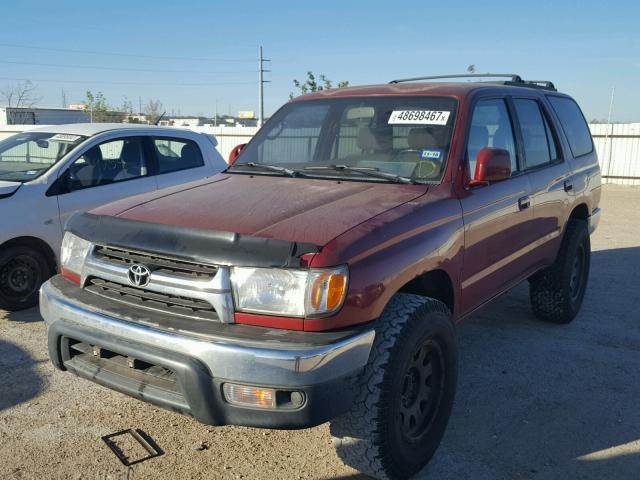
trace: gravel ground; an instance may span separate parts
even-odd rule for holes
[[[433,461],[417,478],[442,479],[637,479],[640,471],[640,383],[637,378],[640,367],[640,188],[604,186],[602,223],[592,239],[593,248],[591,278],[582,311],[570,326],[546,325],[535,320],[530,311],[526,284],[516,288],[460,327],[461,367],[457,399],[446,436]],[[232,427],[206,427],[180,415],[158,409],[53,369],[47,358],[45,327],[36,309],[12,314],[0,311],[0,478],[247,478],[294,479],[361,478],[357,473],[340,463],[332,449],[327,425],[303,431],[279,431]],[[133,427],[147,432],[165,452],[162,456],[125,469],[100,439],[102,435]]]

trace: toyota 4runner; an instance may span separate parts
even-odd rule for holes
[[[338,455],[346,463],[376,478],[407,478],[425,465],[436,451],[447,424],[456,390],[457,362],[455,324],[523,280],[528,280],[533,313],[540,319],[557,323],[571,322],[582,304],[590,266],[590,235],[599,221],[600,172],[590,133],[578,105],[548,82],[525,81],[515,74],[494,82],[432,82],[444,76],[399,80],[389,84],[322,91],[299,97],[279,109],[247,145],[240,145],[231,153],[229,169],[212,178],[123,200],[73,217],[68,223],[61,251],[61,273],[41,287],[40,309],[48,327],[49,354],[55,366],[118,391],[214,425],[230,424],[285,429],[310,427],[328,421]]]

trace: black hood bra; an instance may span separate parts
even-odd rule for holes
[[[305,254],[318,252],[321,248],[316,245],[291,241],[272,239],[230,232],[180,227],[85,213],[77,213],[69,219],[65,229],[93,243],[160,255],[206,264],[263,267],[300,267],[300,257]]]

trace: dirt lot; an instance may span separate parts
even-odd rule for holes
[[[592,274],[581,314],[570,326],[546,325],[535,320],[530,312],[526,285],[522,285],[460,327],[461,365],[458,395],[447,434],[433,462],[418,478],[445,479],[636,479],[640,474],[640,239],[640,188],[607,186],[603,194],[603,220],[593,239]],[[13,315],[0,311],[0,478],[324,478],[359,478],[357,473],[341,464],[332,451],[327,425],[308,430],[290,432],[231,427],[206,427],[180,415],[160,410],[53,369],[47,356],[44,325],[35,309]],[[153,437],[166,454],[140,464],[127,471],[101,441],[100,436],[130,427],[140,428]]]

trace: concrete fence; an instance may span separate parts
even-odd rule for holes
[[[613,183],[631,185],[640,185],[640,123],[629,123],[625,124],[589,124],[602,170],[603,183]],[[248,142],[257,131],[257,127],[181,127],[203,133],[215,135],[218,143],[216,147],[225,160],[236,145]],[[0,127],[0,140],[20,132],[34,128],[42,127],[42,125],[14,125]]]

